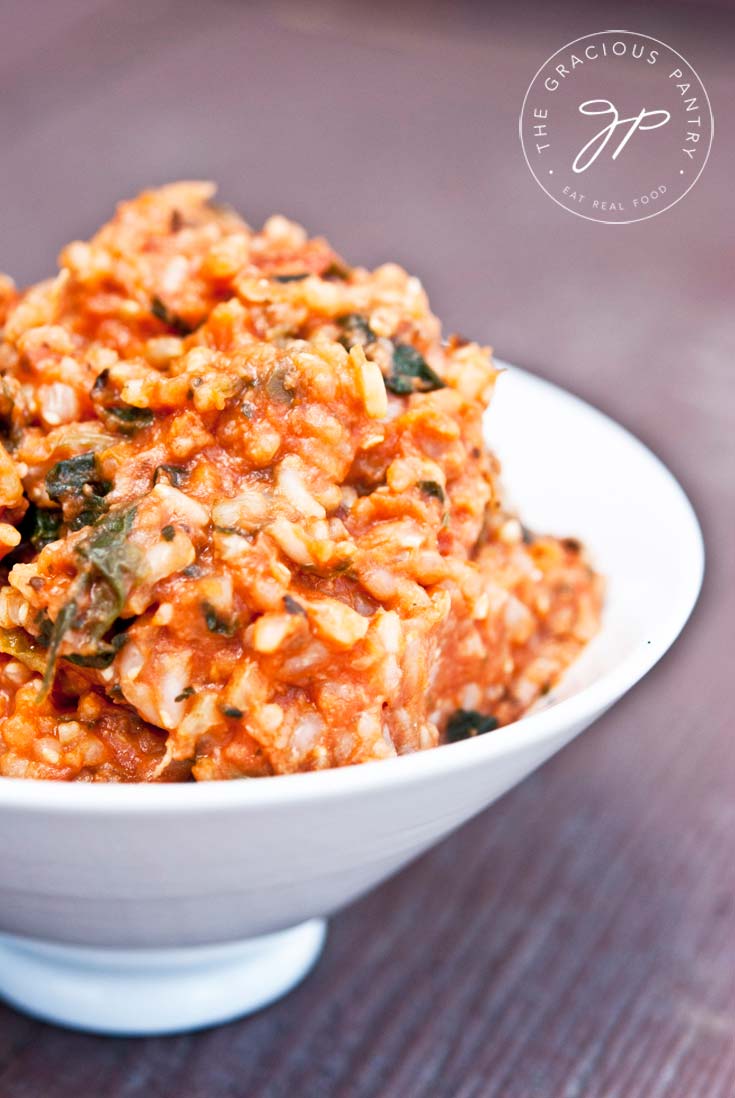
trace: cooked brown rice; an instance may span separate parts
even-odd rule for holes
[[[497,378],[487,350],[453,336],[444,342],[420,282],[392,263],[370,271],[348,267],[328,244],[278,215],[254,233],[233,212],[214,203],[209,184],[181,182],[127,201],[91,241],[66,247],[57,277],[17,293],[9,279],[0,282],[0,425],[0,773],[7,776],[94,781],[221,779],[341,766],[426,748],[513,721],[552,685],[598,627],[602,588],[577,542],[529,534],[498,498],[498,464],[483,442],[482,417]]]

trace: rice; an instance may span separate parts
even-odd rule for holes
[[[578,542],[531,534],[501,505],[498,464],[483,442],[482,417],[497,378],[488,350],[454,336],[444,340],[420,282],[392,263],[371,271],[347,266],[325,241],[278,215],[255,233],[232,210],[214,204],[210,184],[179,182],[126,202],[92,240],[67,246],[56,277],[20,293],[5,277],[0,280],[0,656],[0,775],[86,781],[217,780],[341,766],[421,750],[513,721],[553,685],[598,627],[602,587]]]

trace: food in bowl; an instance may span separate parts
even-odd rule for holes
[[[66,247],[57,277],[19,293],[8,279],[0,287],[3,339],[0,345],[0,774],[11,777],[89,781],[178,781],[253,777],[347,765],[410,752],[482,733],[515,720],[552,686],[598,628],[603,587],[578,541],[530,533],[502,504],[498,464],[483,442],[482,419],[497,377],[488,350],[454,336],[444,340],[420,282],[392,263],[371,271],[348,266],[326,242],[279,216],[254,233],[233,211],[214,202],[210,184],[179,182],[125,202],[91,241]]]

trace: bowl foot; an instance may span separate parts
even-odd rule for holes
[[[258,1010],[284,995],[300,982],[317,960],[325,938],[326,920],[313,919],[284,931],[230,943],[171,949],[102,949],[53,944],[0,934],[0,996],[17,1008],[39,1018],[71,1028],[110,1035],[133,1036],[173,1033],[215,1025]]]

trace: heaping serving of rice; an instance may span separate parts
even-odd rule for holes
[[[516,718],[553,684],[598,627],[602,587],[577,542],[532,534],[501,506],[497,463],[483,442],[482,417],[497,378],[488,350],[454,336],[443,342],[420,282],[392,263],[371,271],[348,267],[326,242],[277,215],[256,234],[231,210],[213,203],[211,185],[180,182],[127,201],[89,243],[73,242],[62,252],[58,277],[18,293],[9,279],[0,281],[0,558],[0,775],[88,781],[208,780],[269,775],[377,760],[489,731]]]

